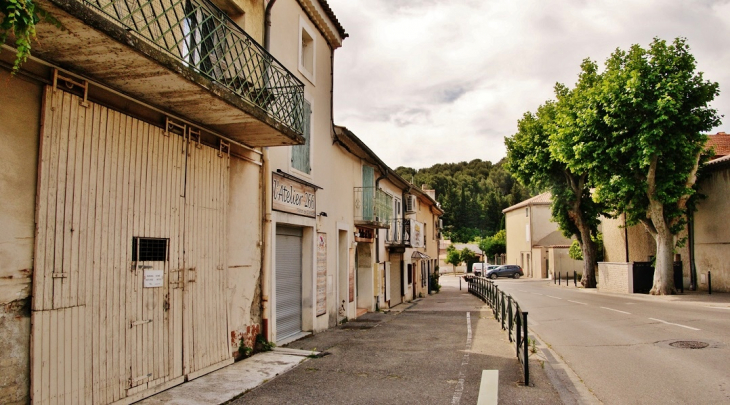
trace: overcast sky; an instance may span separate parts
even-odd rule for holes
[[[679,36],[686,37],[705,79],[719,82],[721,94],[711,105],[725,116],[722,125],[711,132],[730,131],[730,0],[560,0],[327,0],[349,36],[335,54],[335,123],[349,128],[369,146],[391,167],[406,166],[421,168],[440,163],[467,161],[477,158],[496,162],[505,156],[504,137],[514,134],[518,119],[527,111],[533,111],[546,100],[553,98],[553,86],[557,81],[573,87],[582,59],[589,57],[601,65],[616,47],[627,49],[636,42],[646,48],[654,36],[670,41]]]

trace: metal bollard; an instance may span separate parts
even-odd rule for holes
[[[459,278],[459,288],[461,292],[462,288],[462,281],[461,283],[462,278],[460,276]]]
[[[557,284],[556,276],[555,272],[553,272],[553,276],[554,284]]]
[[[560,278],[561,276],[561,272],[558,272],[558,285],[561,285],[561,281]]]
[[[708,291],[710,295],[712,293],[711,276],[711,272],[709,271],[707,272],[708,282]]]
[[[578,287],[577,286],[577,273],[578,272],[574,271],[574,286]]]

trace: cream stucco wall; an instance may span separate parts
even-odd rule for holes
[[[698,203],[698,211],[694,214],[695,256],[695,264],[698,277],[698,289],[707,290],[707,272],[711,272],[713,291],[721,291],[730,292],[730,244],[730,230],[727,219],[730,208],[730,169],[726,168],[713,171],[709,176],[704,179],[700,186],[700,191],[708,197]]]
[[[42,86],[28,81],[19,75],[11,79],[7,71],[0,67],[0,81],[2,87],[0,101],[3,123],[0,127],[0,212],[0,281],[0,352],[2,356],[0,371],[0,404],[29,403],[30,305],[30,290],[33,267],[35,204]]]
[[[358,296],[353,302],[349,302],[349,266],[354,266],[354,249],[363,250],[372,249],[372,244],[362,243],[354,246],[354,188],[362,183],[361,162],[358,158],[332,143],[332,120],[330,108],[331,86],[331,59],[332,52],[325,39],[295,0],[278,0],[272,10],[271,45],[270,52],[305,84],[304,97],[312,106],[311,147],[310,151],[311,173],[303,173],[291,167],[291,147],[271,147],[268,151],[271,172],[280,170],[321,187],[316,192],[316,213],[325,212],[327,216],[320,216],[316,219],[278,212],[273,213],[272,222],[276,224],[286,224],[304,227],[305,232],[321,232],[327,234],[327,314],[318,316],[312,307],[316,304],[316,245],[305,244],[304,251],[309,251],[310,262],[305,259],[303,307],[305,319],[303,325],[306,330],[316,332],[324,330],[336,324],[338,316],[352,318],[356,317]],[[299,70],[299,43],[300,24],[304,24],[315,37],[314,76],[311,80]],[[271,313],[270,322],[275,323],[275,262],[272,266],[271,282],[269,292]],[[271,242],[267,254],[274,256],[275,246]],[[343,313],[339,314],[343,300],[345,301]],[[347,252],[347,260],[342,257]],[[357,273],[355,283],[357,289]]]
[[[232,156],[230,165],[228,226],[227,291],[228,323],[231,351],[236,351],[242,338],[249,346],[261,330],[262,319],[261,312],[261,282],[260,278],[261,264],[260,242],[261,238],[261,167]]]
[[[521,252],[531,251],[532,247],[527,235],[526,227],[530,225],[529,218],[525,214],[525,208],[505,212],[506,236],[506,260],[507,264],[520,264],[521,260]]]
[[[516,264],[522,266],[525,277],[542,278],[545,265],[544,261],[545,257],[544,249],[534,249],[533,245],[551,233],[557,230],[557,224],[551,221],[551,211],[549,205],[539,204],[515,209],[505,213],[507,250],[506,257],[506,264]]]
[[[212,0],[212,2],[226,12],[230,18],[250,35],[254,39],[259,43],[263,45],[263,27],[265,7],[264,0]]]

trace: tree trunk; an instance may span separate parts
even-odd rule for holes
[[[584,288],[596,288],[596,283],[595,270],[597,259],[597,248],[591,237],[589,226],[581,220],[579,225],[577,224],[580,231],[582,240],[580,244],[584,262],[584,267],[581,282]]]
[[[674,247],[673,235],[668,232],[657,232],[655,239],[657,248],[655,266],[653,286],[650,292],[653,295],[667,295],[676,294],[676,289],[674,285],[673,257],[674,253],[673,249]],[[668,229],[665,224],[665,229]]]

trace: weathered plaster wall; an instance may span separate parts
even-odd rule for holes
[[[0,207],[0,404],[29,403],[30,291],[33,263],[35,207],[35,201],[42,87],[37,84],[26,81],[19,76],[12,78],[0,67],[0,111],[3,117],[0,130]]]
[[[706,291],[708,287],[706,274],[710,270],[712,277],[712,290],[730,292],[730,228],[727,220],[730,209],[730,169],[725,168],[715,171],[701,183],[701,192],[708,197],[700,202],[695,217],[694,231],[695,235],[695,261],[698,277],[698,288]]]
[[[261,266],[260,238],[261,232],[261,204],[260,167],[232,156],[230,167],[230,174],[228,224],[228,249],[227,292],[228,317],[231,351],[236,352],[242,338],[247,346],[251,347],[256,336],[261,331],[261,286],[260,282]]]

